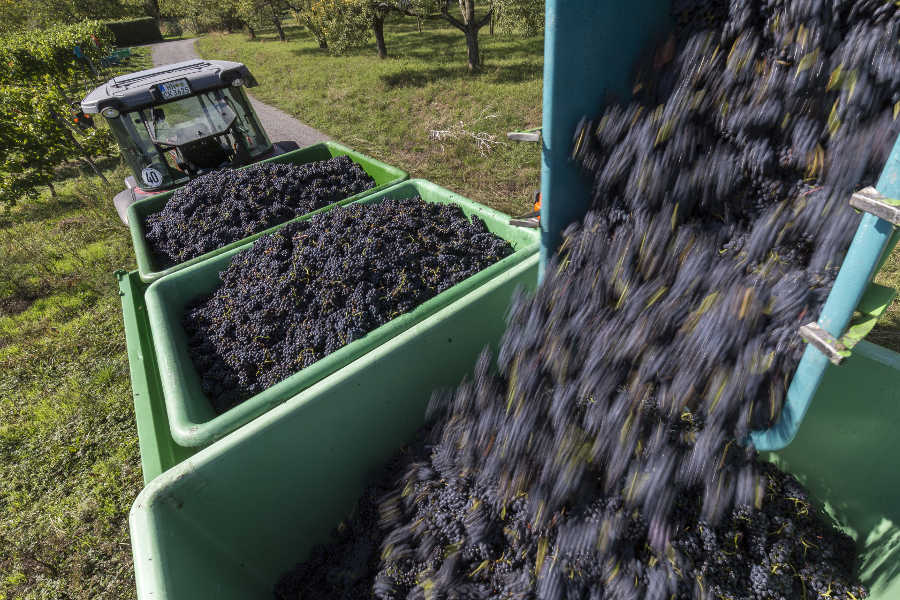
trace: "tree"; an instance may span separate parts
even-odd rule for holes
[[[478,36],[478,31],[490,22],[493,14],[493,9],[489,10],[487,14],[479,19],[475,15],[475,6],[476,0],[457,0],[460,8],[462,19],[457,19],[450,14],[449,9],[450,0],[441,0],[440,4],[441,16],[452,25],[464,33],[466,40],[469,72],[479,71],[482,65],[479,47]]]
[[[0,33],[11,33],[23,29],[44,28],[57,24],[70,24],[89,19],[115,19],[146,16],[148,9],[143,0],[0,0]]]
[[[281,23],[281,14],[284,7],[276,0],[262,0],[262,4],[265,9],[264,11],[271,20],[277,31],[280,41],[285,42],[286,40],[286,36]]]
[[[371,35],[375,37],[378,56],[383,59],[388,56],[384,35],[384,23],[390,13],[419,17],[424,13],[424,0],[318,0],[299,8],[300,15],[307,27],[320,41],[320,47],[329,49],[338,55],[349,49],[363,47],[368,43]]]
[[[306,0],[305,5],[295,6],[291,6],[297,21],[301,24],[312,34],[317,41],[320,49],[328,50],[328,46],[327,39],[321,26],[320,9],[318,8],[318,3],[314,6],[311,0]]]
[[[235,4],[237,15],[248,28],[252,40],[255,38],[255,31],[262,28],[267,24],[272,24],[275,28],[281,42],[286,41],[286,36],[281,23],[281,13],[288,6],[279,0],[237,0]]]
[[[387,16],[392,12],[408,16],[416,17],[418,20],[424,13],[424,7],[420,1],[417,7],[420,10],[413,11],[414,3],[409,0],[369,0],[371,16],[371,27],[375,37],[377,50],[380,59],[384,59],[388,56],[384,38],[384,22]]]
[[[320,41],[320,46],[336,54],[341,54],[350,49],[364,46],[368,43],[372,28],[371,0],[315,0],[306,7],[301,7],[301,12],[308,27]]]
[[[245,24],[238,14],[238,6],[239,0],[217,0],[213,2],[206,0],[159,0],[159,6],[161,13],[170,16],[175,16],[189,20],[195,33],[217,29],[224,29],[230,31],[243,28]]]
[[[159,4],[159,0],[145,0],[144,4],[146,12],[149,16],[153,17],[157,22],[158,25],[161,16]]]

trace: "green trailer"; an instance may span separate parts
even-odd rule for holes
[[[431,388],[454,385],[471,366],[484,343],[497,341],[504,325],[490,316],[502,311],[511,289],[537,264],[536,256],[449,306],[355,362],[157,477],[138,497],[129,516],[139,599],[271,599],[273,586],[282,573],[307,556],[314,545],[328,541],[332,529],[351,512],[369,476],[412,436],[422,422]],[[830,367],[798,438],[785,450],[771,457],[800,478],[859,543],[862,560],[862,581],[872,589],[871,600],[895,600],[900,594],[900,474],[891,460],[871,460],[877,455],[893,456],[900,419],[900,389],[894,375],[900,367],[900,356],[863,341],[843,367]],[[846,410],[850,398],[855,410]]]
[[[219,273],[230,261],[233,255],[248,247],[247,243],[160,279],[151,285],[142,278],[139,271],[117,273],[122,304],[144,479],[146,483],[210,444],[313,385],[317,381],[347,366],[404,331],[416,328],[418,323],[449,305],[470,302],[471,294],[524,264],[528,267],[514,278],[525,287],[533,287],[537,280],[538,233],[531,229],[509,226],[509,217],[424,180],[409,180],[352,202],[375,203],[385,198],[402,198],[419,195],[427,202],[456,203],[466,215],[482,218],[490,230],[511,243],[514,253],[427,301],[409,313],[402,315],[244,403],[220,415],[215,415],[209,402],[200,390],[197,375],[186,352],[180,320],[181,308],[196,295],[208,292],[219,282]],[[501,296],[478,317],[493,321],[485,331],[502,331],[506,308],[513,290],[507,286],[493,293]],[[492,337],[486,333],[484,344],[499,337],[499,332]],[[451,345],[458,335],[449,335],[447,343]],[[480,346],[481,341],[476,337],[469,341]],[[454,372],[461,377],[464,371],[457,368]]]

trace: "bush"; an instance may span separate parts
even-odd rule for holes
[[[150,17],[143,18],[109,21],[105,23],[112,33],[114,39],[117,46],[124,46],[149,43],[153,42],[162,41],[163,38],[156,20]]]
[[[113,38],[107,27],[99,21],[84,21],[73,25],[58,25],[42,29],[23,30],[12,34],[0,36],[0,64],[4,65],[0,72],[0,84],[27,86],[38,82],[42,84],[48,81],[63,87],[74,84],[83,74],[86,67],[83,62],[76,59],[73,49],[78,46],[85,57],[95,62],[107,53]]]
[[[89,67],[87,60],[97,61],[110,52],[112,36],[108,28],[100,21],[85,21],[80,23],[23,31],[0,38],[0,124],[0,206],[15,204],[21,198],[35,195],[35,187],[52,181],[56,167],[70,158],[86,158],[109,150],[111,139],[106,129],[78,130],[70,125],[73,97],[67,90],[77,90]],[[77,46],[84,59],[78,59],[72,50]]]

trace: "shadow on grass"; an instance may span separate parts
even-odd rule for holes
[[[514,64],[498,66],[493,72],[489,74],[492,80],[497,83],[518,83],[528,81],[541,79],[543,75],[543,65],[531,62],[523,62]]]
[[[400,88],[422,87],[438,81],[446,81],[462,79],[476,79],[481,78],[496,83],[516,83],[540,79],[542,75],[542,65],[529,62],[492,66],[489,62],[481,72],[470,73],[464,64],[458,66],[452,65],[420,69],[406,69],[397,72],[380,75],[380,79],[389,89]]]
[[[299,57],[327,57],[331,55],[328,49],[323,49],[316,46],[302,46],[304,47],[293,48],[289,51],[293,54]],[[343,55],[344,57],[351,56],[355,54],[366,54],[360,51],[361,52],[348,52]]]
[[[900,323],[896,324],[888,322],[886,323],[879,323],[866,338],[870,342],[880,345],[896,352],[900,352]]]
[[[58,184],[80,176],[95,177],[96,175],[88,164],[80,161],[71,161],[57,168],[54,173],[54,183]],[[120,156],[109,156],[97,159],[93,159],[98,168],[110,179],[110,183],[116,184],[110,178],[110,171],[114,171],[121,163]]]
[[[5,208],[0,204],[0,230],[24,224],[59,218],[65,216],[70,212],[85,208],[88,201],[87,194],[94,193],[107,195],[99,199],[100,205],[114,212],[112,198],[118,187],[124,188],[123,176],[128,172],[118,168],[120,161],[119,157],[113,156],[95,161],[113,188],[106,187],[88,166],[73,162],[62,166],[55,171],[54,183],[57,187],[58,194],[54,197],[48,195],[45,188],[38,187],[36,191],[41,195],[36,198],[23,198],[14,206]],[[80,189],[71,189],[65,184],[74,180],[81,180]]]
[[[414,18],[389,17],[385,25],[386,45],[389,59],[398,57],[417,60],[436,66],[428,70],[439,76],[445,68],[451,76],[457,75],[455,65],[461,65],[463,75],[468,75],[465,66],[466,45],[464,35],[439,17],[430,17],[422,22],[422,31],[419,31]],[[491,70],[491,60],[502,61],[524,59],[522,63],[511,66],[513,70],[497,78],[498,82],[528,80],[532,71],[540,75],[541,67],[535,61],[539,62],[543,55],[543,36],[521,38],[499,35],[491,36],[483,29],[479,36],[482,52],[486,58],[487,70]],[[304,27],[293,23],[283,25],[288,42],[307,42],[303,46],[291,48],[291,53],[301,57],[329,55],[329,50],[319,48],[315,39]],[[377,54],[374,40],[363,46],[345,51],[341,57],[373,57]],[[256,42],[278,42],[277,34],[272,27],[257,32]],[[396,85],[386,82],[390,87],[406,87],[423,85],[428,81],[426,72],[425,77],[412,77],[413,82],[403,81]],[[527,64],[533,65],[532,70],[528,69]]]
[[[0,208],[0,230],[22,224],[42,221],[58,217],[79,208],[82,204],[78,199],[68,195],[61,195],[56,198],[50,199],[22,199],[13,207],[9,209]]]
[[[386,32],[386,43],[389,54],[418,59],[427,62],[446,61],[449,54],[458,55],[465,61],[466,45],[464,35],[454,28],[448,26],[424,31],[421,34],[414,30],[410,32],[399,32],[393,28]],[[491,60],[541,59],[543,55],[543,37],[518,38],[503,36],[491,36],[482,32],[478,38],[482,53],[486,56],[488,65]]]
[[[465,68],[435,67],[436,68],[423,69],[405,70],[380,76],[381,81],[389,88],[399,88],[422,87],[438,80],[447,80],[473,76],[477,77],[481,75],[470,75]]]

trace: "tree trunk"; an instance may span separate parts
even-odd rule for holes
[[[89,153],[85,149],[78,141],[72,132],[67,129],[67,132],[70,139],[82,154],[81,158],[105,184],[109,185],[109,181],[107,179],[90,157]]]
[[[148,15],[155,19],[158,26],[160,22],[160,13],[159,4],[158,0],[145,0],[145,5]]]
[[[375,36],[379,59],[385,59],[388,57],[384,37],[384,24],[385,16],[375,12],[373,18],[372,25]]]
[[[247,27],[249,38],[252,41],[256,39],[256,36],[255,31],[252,26],[248,24]]]
[[[481,66],[481,62],[479,50],[478,33],[478,29],[472,30],[465,31],[467,48],[468,69],[473,72],[479,70]]]
[[[48,182],[47,185],[50,189],[51,197],[57,197],[57,193],[54,186],[52,182]]]
[[[494,34],[494,11],[493,0],[492,0],[490,4],[490,28],[489,32],[492,37]]]
[[[284,31],[281,24],[280,16],[280,12],[271,0],[267,4],[271,12],[272,16],[272,20],[278,33],[279,39],[280,41],[285,42],[286,38]]]
[[[58,114],[51,110],[50,113],[59,125],[63,133],[78,150],[81,154],[80,158],[90,166],[98,177],[106,184],[110,184],[107,179],[91,159],[89,154],[83,146],[79,142],[65,120],[61,118]]]
[[[79,147],[83,153],[82,159],[87,163],[94,172],[105,184],[109,185],[109,181],[107,179],[99,169],[84,149],[79,146]]]
[[[327,50],[328,48],[327,41],[322,31],[321,31],[316,27],[311,18],[305,16],[304,23],[308,30],[313,34],[317,41],[320,49]]]
[[[282,43],[286,41],[286,37],[279,18],[277,14],[273,14],[273,22],[275,26],[278,33],[279,39]]]
[[[462,22],[449,14],[448,5],[448,0],[444,0],[441,6],[441,16],[455,27],[465,34],[467,47],[468,67],[470,72],[475,72],[481,69],[482,63],[479,51],[478,34],[479,30],[491,21],[493,14],[492,8],[487,15],[478,22],[475,18],[475,0],[458,0],[462,18]]]

